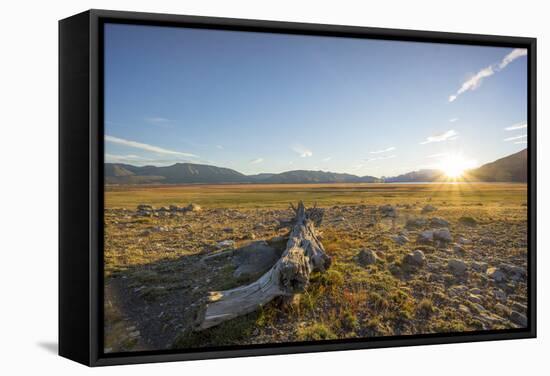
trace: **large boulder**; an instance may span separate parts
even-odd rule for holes
[[[378,207],[378,211],[379,211],[382,217],[388,217],[393,218],[397,217],[397,209],[393,206],[389,204],[387,204]]]
[[[357,258],[357,262],[362,266],[367,266],[375,263],[378,259],[376,253],[371,250],[367,249],[363,249],[358,253]]]
[[[436,211],[438,209],[434,206],[429,204],[423,207],[422,212],[424,214]]]
[[[412,266],[422,266],[425,264],[426,260],[424,253],[420,250],[416,250],[404,256],[403,261],[404,264]]]
[[[407,220],[406,225],[405,225],[407,229],[418,229],[423,227],[427,224],[427,220],[424,218],[412,218]]]
[[[396,243],[400,245],[403,245],[409,242],[409,238],[406,235],[402,234],[398,234],[400,235],[395,235],[390,238]]]
[[[450,223],[446,220],[442,218],[438,217],[434,217],[430,219],[430,226],[438,228],[443,227],[449,227],[450,225]]]
[[[233,275],[237,278],[245,278],[255,276],[263,273],[270,269],[277,261],[280,258],[282,251],[268,245],[268,243],[264,241],[255,241],[244,247],[235,250],[232,261],[236,268]]]
[[[452,241],[452,236],[449,230],[445,228],[443,229],[436,230],[433,232],[433,236],[434,240],[440,241],[443,242],[448,243]]]
[[[458,222],[462,225],[470,227],[474,227],[477,226],[477,220],[472,217],[466,216],[464,216],[459,218]]]
[[[486,273],[488,277],[492,279],[496,282],[502,282],[506,281],[506,274],[501,270],[495,267],[492,267],[487,269]]]
[[[427,230],[420,233],[417,238],[417,243],[425,244],[433,242],[434,238],[434,232],[430,230]]]
[[[526,315],[520,313],[516,311],[512,311],[510,315],[510,320],[518,325],[522,327],[526,327],[528,323],[528,319],[527,319]]]
[[[457,259],[452,259],[448,261],[448,268],[450,272],[456,276],[460,276],[465,274],[467,270],[467,266],[465,262],[461,260]]]

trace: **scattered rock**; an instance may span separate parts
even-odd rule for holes
[[[418,243],[430,243],[432,242],[434,238],[434,234],[433,231],[429,230],[425,231],[424,231],[418,235],[417,242]]]
[[[361,266],[365,266],[373,264],[378,260],[376,253],[369,249],[363,249],[358,253],[357,257],[357,261]]]
[[[442,218],[436,217],[434,217],[430,219],[430,226],[435,227],[449,227],[450,223],[446,220]]]
[[[460,255],[464,255],[466,252],[464,248],[460,245],[455,243],[453,246],[453,251],[458,254]]]
[[[495,298],[501,302],[506,302],[507,298],[506,294],[503,290],[499,289],[495,289],[494,291],[493,289],[493,294]]]
[[[497,268],[493,267],[492,267],[488,269],[487,270],[487,276],[491,278],[496,282],[504,282],[506,278],[506,275],[502,271]]]
[[[500,269],[506,273],[506,274],[510,274],[513,279],[517,280],[525,277],[526,275],[526,269],[518,266],[516,266],[509,264],[504,263],[500,265]]]
[[[471,264],[472,269],[478,272],[484,272],[487,270],[488,264],[484,262],[473,261]]]
[[[527,311],[527,306],[523,304],[518,302],[514,302],[511,308],[516,311],[525,312]]]
[[[480,296],[479,295],[471,294],[468,296],[468,300],[469,300],[474,303],[478,304],[482,304],[483,302]]]
[[[498,303],[494,305],[496,312],[500,314],[505,316],[509,316],[511,313],[511,312],[510,308],[509,308],[504,305],[500,303]]]
[[[392,240],[396,243],[400,245],[403,245],[409,242],[409,238],[406,236],[402,234],[398,235],[396,235],[391,237]]]
[[[448,267],[451,273],[455,275],[455,276],[459,276],[464,275],[467,269],[467,266],[465,262],[461,260],[457,259],[452,259],[448,261]]]
[[[464,245],[468,245],[472,243],[472,241],[463,237],[459,237],[457,241],[460,244]]]
[[[477,221],[472,217],[466,216],[464,216],[459,218],[458,222],[464,226],[473,227],[477,226]]]
[[[436,230],[433,232],[433,236],[434,240],[442,241],[447,243],[452,241],[452,237],[450,232],[447,228],[443,229]]]
[[[485,237],[480,240],[480,243],[484,245],[488,245],[492,246],[496,245],[496,240],[492,238]]]
[[[150,206],[152,205],[141,204],[137,206],[137,214],[143,216],[151,216],[154,212],[154,207]]]
[[[515,323],[523,327],[526,327],[528,323],[527,316],[516,311],[512,311],[510,315],[510,320]]]
[[[389,204],[385,205],[383,205],[378,207],[378,210],[382,216],[383,217],[389,217],[393,218],[397,217],[397,209],[393,206]]]
[[[423,214],[436,211],[438,209],[434,206],[429,204],[423,207],[422,212]]]
[[[424,227],[427,223],[427,220],[423,218],[415,218],[411,219],[408,219],[406,223],[406,228],[411,229],[416,229]]]
[[[403,261],[404,264],[415,266],[420,266],[424,265],[426,261],[424,253],[420,250],[416,250],[404,256]]]

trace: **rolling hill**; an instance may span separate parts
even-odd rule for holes
[[[386,177],[382,179],[370,176],[359,176],[351,174],[321,171],[301,170],[288,171],[280,173],[262,173],[254,175],[246,175],[232,169],[208,165],[188,163],[177,163],[173,165],[164,167],[150,166],[138,166],[116,163],[105,163],[104,167],[105,179],[106,184],[187,184],[200,183],[204,184],[243,183],[279,184],[292,183],[296,184],[317,183],[362,183],[385,182],[389,183],[406,182],[432,182],[446,179],[442,171],[433,169],[427,169],[411,172],[393,177]],[[519,152],[486,164],[476,169],[468,171],[464,180],[495,182],[527,182],[527,148]]]
[[[524,150],[484,165],[476,169],[468,171],[467,175],[470,180],[476,180],[490,182],[527,182],[527,157],[528,159],[527,149]]]

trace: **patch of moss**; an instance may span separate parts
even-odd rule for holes
[[[325,340],[336,339],[337,337],[329,327],[322,323],[313,323],[315,324],[298,329],[297,334],[298,340],[305,341],[310,341]]]

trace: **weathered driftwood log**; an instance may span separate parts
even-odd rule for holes
[[[195,323],[195,330],[201,330],[218,325],[223,322],[254,311],[279,296],[289,297],[305,290],[309,282],[310,273],[314,271],[324,272],[330,265],[331,259],[326,253],[316,234],[315,227],[320,225],[323,215],[323,210],[315,207],[306,210],[302,202],[299,202],[298,207],[291,206],[295,213],[294,221],[286,248],[281,257],[272,268],[255,281],[247,285],[224,291],[211,292],[202,308],[198,311]]]

